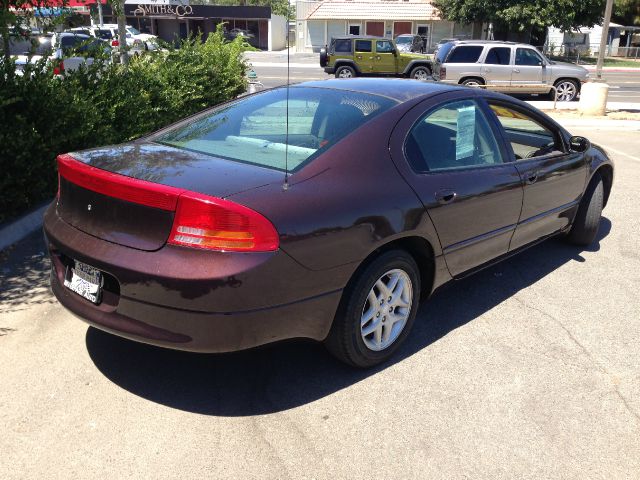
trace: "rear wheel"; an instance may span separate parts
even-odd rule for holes
[[[420,278],[418,268],[413,258],[406,252],[399,250],[393,250],[383,254],[367,266],[358,276],[345,293],[330,333],[325,343],[329,351],[340,360],[353,366],[362,367],[369,367],[385,361],[391,357],[408,335],[414,322],[419,302]]]
[[[482,79],[473,77],[475,78],[467,78],[460,82],[461,85],[472,87],[477,87],[483,85],[484,85],[484,81]]]
[[[602,179],[599,173],[595,173],[582,199],[572,226],[567,236],[568,241],[575,244],[585,246],[590,245],[596,238],[599,228],[603,206],[604,196],[604,187]]]
[[[335,73],[335,77],[338,78],[352,78],[356,76],[356,73],[355,69],[349,66],[340,66],[336,69]]]
[[[431,72],[429,68],[425,66],[416,66],[411,70],[410,77],[414,79],[426,81],[427,80],[431,77]]]
[[[558,81],[553,85],[556,89],[556,99],[559,101],[571,101],[575,100],[578,94],[579,90],[578,84],[573,80],[563,79]],[[553,91],[549,94],[553,96]]]

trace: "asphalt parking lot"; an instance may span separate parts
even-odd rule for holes
[[[570,127],[609,149],[617,166],[613,192],[603,217],[598,242],[583,250],[554,239],[443,290],[422,305],[413,333],[393,363],[368,371],[351,370],[335,361],[318,345],[298,341],[231,355],[200,355],[169,351],[130,342],[87,327],[56,303],[47,289],[48,265],[39,233],[0,255],[0,478],[234,478],[502,478],[625,479],[640,478],[640,204],[640,131],[602,126]]]

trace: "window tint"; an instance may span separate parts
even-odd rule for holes
[[[355,48],[356,52],[371,52],[372,50],[371,41],[365,40],[356,40],[355,44]]]
[[[506,65],[510,65],[510,59],[511,49],[507,47],[495,47],[490,49],[487,55],[485,60],[485,64]]]
[[[443,170],[500,164],[503,160],[497,143],[483,113],[474,101],[466,100],[450,103],[428,114],[414,125],[407,139],[405,150],[407,158],[414,169],[420,172]]]
[[[348,39],[339,39],[334,41],[334,52],[337,53],[351,53],[352,44],[352,40]]]
[[[562,145],[558,136],[553,133],[550,129],[535,120],[528,115],[519,111],[500,105],[490,104],[491,108],[506,131],[507,138],[511,145],[517,160],[535,157],[562,152]]]
[[[446,61],[448,63],[473,63],[477,62],[484,47],[482,46],[459,46],[455,48]]]
[[[60,44],[63,49],[69,49],[74,48],[78,46],[88,39],[87,37],[72,35],[66,35],[62,36]]]
[[[342,138],[382,112],[396,104],[393,100],[381,96],[318,88],[291,87],[289,91],[288,122],[288,136],[287,131],[287,90],[282,88],[241,99],[230,105],[213,110],[156,137],[155,141],[175,147],[278,170],[285,170],[285,152],[289,170],[295,171],[332,146]]]
[[[98,29],[96,33],[96,34],[99,38],[109,40],[113,38],[113,34],[112,34],[111,30],[105,29]]]
[[[391,42],[387,41],[376,41],[376,52],[379,53],[390,53],[394,50],[393,49]]]
[[[525,48],[517,48],[516,52],[515,65],[526,66],[539,66],[543,64],[542,59],[539,54],[535,51],[531,49]]]

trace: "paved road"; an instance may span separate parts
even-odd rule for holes
[[[369,371],[354,371],[337,363],[315,344],[293,343],[232,355],[199,355],[168,351],[126,341],[88,327],[61,308],[46,290],[48,262],[38,233],[0,258],[0,479],[206,478],[319,478],[493,478],[634,479],[640,477],[640,290],[640,204],[637,200],[640,180],[640,136],[637,132],[571,127],[573,133],[585,133],[611,149],[617,168],[614,192],[602,220],[599,241],[585,251],[553,240],[441,291],[421,308],[412,336],[394,363]]]
[[[604,77],[611,85],[609,96],[609,101],[640,103],[640,69],[636,72],[616,72],[604,71]],[[261,82],[267,87],[272,87],[287,84],[286,56],[279,55],[270,57],[251,57],[255,65],[254,69],[258,75]],[[301,58],[297,56],[291,60],[294,66],[290,70],[290,82],[295,83],[311,80],[318,80],[330,78],[317,64],[317,58],[306,55]],[[594,71],[591,76],[595,76]]]

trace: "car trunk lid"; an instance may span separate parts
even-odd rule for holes
[[[186,192],[195,192],[218,198],[259,187],[281,179],[283,175],[277,171],[151,143],[136,143],[79,152],[58,157],[60,184],[57,210],[59,217],[79,230],[107,241],[142,250],[151,251],[161,248],[167,241],[171,232],[179,196]]]

